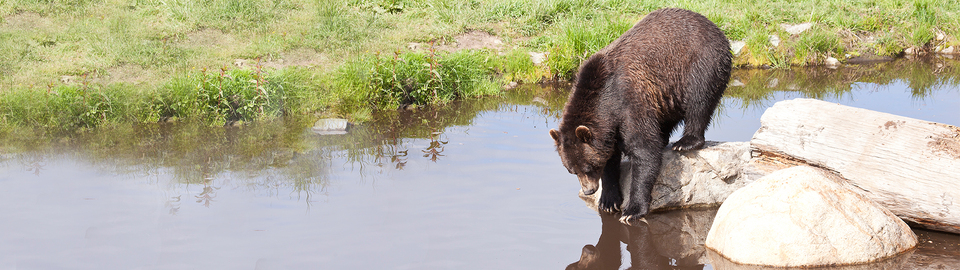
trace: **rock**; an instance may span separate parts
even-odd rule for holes
[[[503,89],[506,90],[510,90],[516,88],[519,84],[516,82],[512,81],[504,85]]]
[[[809,29],[813,26],[813,24],[808,22],[809,23],[803,23],[794,25],[786,24],[781,24],[780,26],[788,33],[792,35],[797,35]]]
[[[853,191],[852,186],[841,179],[816,168],[805,166],[797,166],[772,173],[733,193],[719,209],[706,239],[705,245],[735,263],[784,267],[807,267],[831,265],[848,265],[870,262],[893,256],[912,249],[917,243],[917,237],[906,224],[889,211],[862,195]]]
[[[779,81],[778,78],[773,78],[767,83],[766,87],[769,88],[775,88],[779,85]]]
[[[349,123],[346,119],[332,118],[327,118],[317,120],[312,128],[312,131],[318,134],[323,135],[337,135],[346,134],[348,129]]]
[[[824,63],[827,67],[834,68],[838,67],[840,65],[840,61],[837,59],[833,57],[829,57],[825,59]]]
[[[769,35],[769,37],[768,39],[770,43],[773,47],[778,47],[780,43],[781,40],[780,39],[777,35]]]
[[[746,42],[742,41],[730,41],[730,45],[733,55],[739,55],[742,50],[744,46],[745,48]]]
[[[960,232],[960,181],[955,181],[960,173],[960,127],[936,123],[811,99],[795,99],[776,103],[762,115],[760,128],[754,135],[751,141],[752,149],[762,154],[782,157],[834,171],[859,189],[864,190],[866,195],[912,225],[934,230],[956,233]]]
[[[741,87],[746,85],[742,82],[736,79],[734,79],[728,84],[728,88],[731,87]]]
[[[408,43],[407,46],[408,49],[413,51],[417,51],[422,49],[423,45],[422,43],[412,42],[413,43]]]
[[[547,59],[548,53],[546,52],[527,52],[530,56],[531,61],[536,65],[540,65],[546,61]]]
[[[943,49],[938,53],[945,54],[954,54],[957,52],[954,46],[950,46],[948,47]]]
[[[904,48],[904,53],[908,55],[914,55],[919,54],[919,48],[915,47],[911,46],[913,47],[909,47],[905,49]]]
[[[540,97],[534,97],[532,101],[534,103],[538,103],[545,106],[549,106],[549,102],[544,99]]]
[[[763,176],[751,170],[749,144],[745,142],[707,142],[704,149],[682,153],[667,149],[663,153],[663,158],[660,175],[654,186],[652,194],[651,211],[657,211],[682,208],[716,206],[723,202],[732,192]],[[631,167],[629,162],[624,161],[621,166],[621,181],[624,187],[631,177]],[[595,210],[602,189],[592,195],[586,196],[581,192],[580,196],[586,200],[589,207]],[[628,198],[628,190],[624,189],[624,198]]]

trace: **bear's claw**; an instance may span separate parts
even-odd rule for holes
[[[620,210],[620,205],[616,204],[610,205],[604,205],[602,202],[601,205],[598,206],[599,210],[604,211],[602,212],[612,213],[619,212]]]
[[[617,198],[611,198],[614,196],[605,196],[601,195],[599,200],[598,209],[604,212],[612,213],[621,211],[621,204],[623,200],[617,196]]]
[[[690,137],[684,136],[673,145],[672,150],[677,151],[684,151],[695,150],[703,148],[705,141],[701,139],[698,139]]]

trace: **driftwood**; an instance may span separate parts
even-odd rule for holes
[[[898,216],[914,226],[960,234],[960,128],[953,126],[935,123],[810,99],[797,99],[777,103],[766,111],[761,118],[761,126],[750,143],[755,155],[767,156],[805,163],[835,172],[861,189],[863,194],[884,206]]]

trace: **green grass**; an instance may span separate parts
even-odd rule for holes
[[[960,0],[763,1],[755,0],[656,1],[598,0],[379,0],[371,1],[349,0],[308,1],[300,0],[99,0],[46,1],[0,0],[0,118],[5,125],[51,127],[67,130],[116,123],[160,121],[175,118],[195,118],[214,125],[291,115],[330,115],[369,121],[376,110],[391,110],[406,104],[437,104],[459,99],[501,94],[504,83],[570,79],[581,61],[619,36],[648,12],[667,6],[695,10],[715,22],[731,40],[745,41],[747,45],[735,60],[735,65],[784,67],[822,63],[829,56],[843,60],[849,55],[898,55],[910,46],[926,49],[960,44]],[[453,47],[458,35],[472,31],[486,32],[502,40],[502,48],[453,52],[438,48]],[[779,25],[812,22],[815,27],[797,35],[787,34]],[[530,63],[530,53],[548,53],[547,62],[537,65]],[[780,46],[770,45],[769,35],[779,36]],[[410,50],[409,43],[418,43],[422,49]]]

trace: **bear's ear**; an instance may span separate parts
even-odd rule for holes
[[[554,139],[556,144],[559,145],[560,143],[560,132],[555,129],[550,129],[549,134],[550,132],[551,137]]]
[[[592,135],[588,127],[581,125],[577,127],[576,132],[576,136],[583,142],[588,142],[590,139]]]
[[[579,88],[590,89],[598,89],[604,86],[605,83],[608,76],[605,66],[603,63],[604,54],[599,52],[593,55],[582,64],[577,75],[575,87]]]

